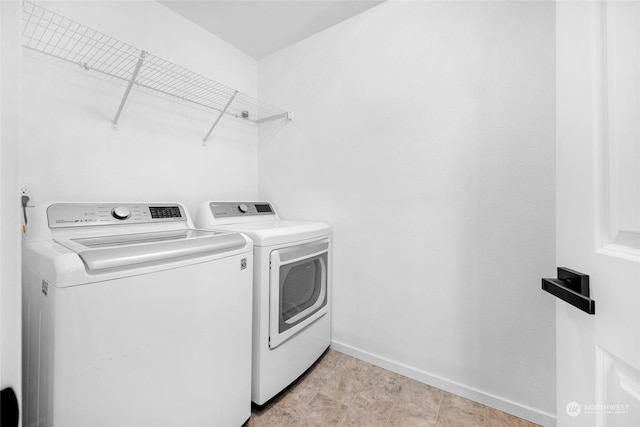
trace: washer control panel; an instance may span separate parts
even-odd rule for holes
[[[208,205],[215,219],[216,218],[220,218],[242,216],[269,215],[274,215],[275,213],[272,207],[269,203],[265,202],[213,202]]]
[[[181,205],[173,204],[139,204],[129,203],[115,204],[67,203],[57,203],[49,206],[47,210],[48,222],[50,228],[108,225],[149,223],[175,221],[186,221],[186,215]]]

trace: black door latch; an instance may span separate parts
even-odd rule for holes
[[[546,278],[542,278],[542,289],[561,299],[583,311],[589,314],[595,314],[595,301],[590,298],[589,289],[589,276],[585,274],[563,267],[557,267],[558,279]]]

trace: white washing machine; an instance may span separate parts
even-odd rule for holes
[[[252,359],[252,401],[258,405],[263,405],[306,371],[323,353],[330,346],[331,239],[333,230],[324,222],[281,220],[269,202],[205,202],[200,206],[196,220],[196,227],[224,231],[239,231],[249,236],[254,242],[253,354]]]
[[[55,203],[35,207],[29,219],[29,228],[23,250],[23,398],[25,427],[170,426],[240,426],[250,417],[252,284],[252,241],[242,234],[195,230],[184,207],[176,203],[160,204]]]

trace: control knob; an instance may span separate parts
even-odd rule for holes
[[[243,203],[238,206],[238,210],[243,213],[246,213],[248,210],[248,206],[245,204]]]
[[[120,220],[124,220],[130,217],[131,213],[129,209],[123,206],[119,206],[112,209],[111,213],[114,218]]]

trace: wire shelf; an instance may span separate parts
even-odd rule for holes
[[[231,116],[258,123],[278,118],[290,119],[287,112],[154,55],[30,2],[24,1],[22,13],[23,21],[22,46],[81,66],[87,70],[97,71],[129,83],[119,109],[113,122],[116,126],[120,114],[133,85],[152,90],[220,112],[218,117],[205,140],[223,115]]]

